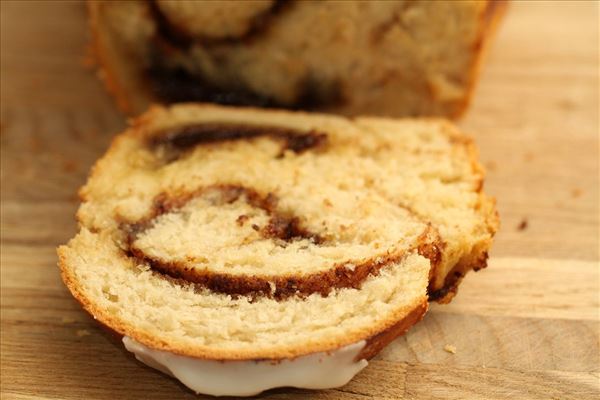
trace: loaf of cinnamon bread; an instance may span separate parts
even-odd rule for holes
[[[95,50],[105,82],[123,109],[134,114],[145,110],[151,102],[209,101],[223,104],[318,110],[351,115],[361,114],[397,116],[426,115],[459,116],[466,108],[472,95],[482,57],[494,27],[505,7],[505,0],[373,1],[304,1],[288,0],[206,1],[156,0],[152,1],[90,1],[89,5]]]

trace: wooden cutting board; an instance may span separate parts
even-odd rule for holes
[[[490,52],[472,108],[459,124],[475,136],[489,172],[487,190],[497,197],[502,223],[488,269],[468,276],[451,305],[433,305],[425,320],[390,346],[348,385],[336,390],[314,392],[291,389],[272,390],[262,396],[271,399],[464,399],[598,399],[600,395],[599,314],[599,194],[598,2],[514,2]],[[55,247],[75,234],[76,189],[84,182],[88,169],[125,122],[91,71],[85,68],[87,35],[84,4],[76,2],[1,2],[1,399],[194,399],[194,395],[175,381],[140,364],[106,337],[63,287],[56,265]],[[456,354],[443,351],[446,345],[456,346]]]

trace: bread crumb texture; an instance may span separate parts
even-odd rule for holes
[[[107,154],[96,164],[87,184],[80,191],[82,202],[78,215],[81,229],[77,236],[59,250],[60,265],[66,285],[91,314],[114,330],[151,347],[197,357],[217,359],[284,358],[333,349],[382,334],[426,302],[428,291],[443,290],[451,276],[485,266],[485,257],[498,223],[493,201],[481,192],[483,176],[472,141],[443,120],[358,118],[352,120],[325,115],[217,107],[205,105],[180,105],[169,108],[154,108],[133,122],[130,128],[114,140]],[[229,133],[226,139],[191,134],[200,127],[210,126],[213,133],[236,132],[228,127],[251,126],[253,131],[284,132],[291,135],[325,135],[326,141],[312,148],[285,147],[282,134],[254,134],[249,138]]]
[[[447,344],[444,346],[444,350],[449,353],[454,354],[456,354],[456,346],[449,344]]]

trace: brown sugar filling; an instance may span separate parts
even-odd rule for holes
[[[152,55],[144,74],[153,95],[161,102],[170,103],[196,101],[228,105],[266,107],[296,109],[315,109],[326,106],[334,106],[344,102],[343,89],[337,80],[326,80],[309,72],[299,83],[298,94],[292,103],[288,104],[253,91],[242,82],[234,80],[224,84],[217,84],[198,73],[192,73],[184,68],[165,63],[166,56],[175,52],[186,54],[193,45],[197,43],[208,49],[239,44],[251,44],[267,34],[273,22],[281,15],[294,7],[295,2],[291,0],[277,0],[270,9],[255,16],[250,23],[250,29],[242,35],[237,37],[216,38],[208,37],[194,39],[184,31],[170,22],[153,0],[148,0],[149,12],[156,25],[156,29],[152,42]]]
[[[249,43],[267,32],[273,19],[277,18],[281,13],[285,12],[293,7],[293,1],[287,0],[275,0],[269,8],[263,11],[258,13],[250,18],[248,29],[241,34],[235,36],[217,37],[213,37],[208,35],[194,38],[182,28],[171,22],[156,3],[156,0],[147,0],[149,10],[152,17],[156,21],[157,31],[155,40],[161,40],[172,46],[183,48],[187,48],[193,43],[194,39],[206,45],[229,43],[235,43],[241,41]]]
[[[220,122],[187,125],[165,130],[155,135],[149,142],[150,147],[154,149],[162,146],[171,155],[170,159],[177,158],[179,154],[198,145],[240,140],[247,140],[267,136],[282,143],[281,150],[278,156],[283,156],[284,152],[289,150],[297,154],[310,150],[324,149],[328,142],[327,134],[315,130],[305,131],[300,131],[293,129],[271,126],[251,125]]]
[[[177,211],[185,206],[188,202],[210,190],[217,190],[220,196],[217,204],[230,204],[241,199],[251,206],[265,211],[270,218],[265,226],[251,225],[263,238],[273,239],[283,246],[294,241],[307,239],[316,246],[327,244],[327,238],[309,230],[303,226],[301,218],[278,209],[278,197],[274,193],[260,194],[255,189],[235,184],[220,184],[204,187],[188,193],[163,193],[156,196],[149,214],[141,220],[121,223],[121,229],[125,234],[126,254],[149,266],[152,270],[173,282],[187,284],[234,296],[247,296],[252,297],[265,296],[277,299],[284,299],[291,296],[305,297],[316,292],[326,297],[333,289],[346,288],[359,288],[364,280],[373,275],[378,275],[381,269],[400,260],[414,251],[431,261],[432,271],[441,263],[444,244],[435,228],[429,223],[413,245],[404,252],[384,253],[359,262],[349,261],[335,264],[327,271],[305,275],[259,276],[255,275],[236,275],[197,269],[183,261],[169,261],[148,255],[136,245],[135,241],[154,225],[155,219],[161,215]],[[245,140],[266,136],[281,142],[280,156],[288,150],[298,154],[310,150],[323,150],[328,144],[328,135],[315,130],[303,131],[279,127],[216,122],[181,126],[156,133],[147,143],[150,148],[156,150],[160,147],[170,154],[168,161],[176,160],[186,151],[199,145],[213,144],[226,141]],[[244,226],[249,216],[241,215],[236,220],[237,225]],[[410,208],[406,208],[411,215],[416,215]]]
[[[358,263],[348,262],[334,264],[330,270],[307,275],[279,276],[260,277],[255,275],[243,276],[196,269],[184,262],[162,260],[148,255],[135,245],[136,239],[151,227],[158,216],[171,212],[175,212],[195,197],[200,195],[207,190],[220,190],[222,204],[234,202],[243,197],[251,206],[264,210],[270,217],[267,226],[255,228],[262,237],[276,239],[284,244],[297,240],[308,239],[317,246],[326,243],[327,239],[303,227],[300,217],[285,215],[277,208],[278,197],[271,193],[264,196],[252,189],[236,185],[219,185],[199,190],[193,193],[171,196],[163,194],[156,197],[150,215],[144,219],[133,223],[123,223],[120,228],[126,233],[126,253],[140,262],[148,264],[155,272],[165,275],[176,282],[191,284],[216,292],[237,296],[247,296],[252,297],[265,296],[277,299],[283,299],[295,295],[303,297],[316,293],[326,296],[334,289],[343,288],[358,288],[367,277],[378,274],[383,267],[399,261],[408,254],[415,251],[435,262],[439,262],[441,255],[441,248],[439,238],[431,226],[427,227],[413,246],[405,252],[379,255]],[[431,242],[430,236],[436,237],[435,241]]]

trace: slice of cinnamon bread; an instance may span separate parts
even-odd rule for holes
[[[75,297],[100,321],[127,338],[128,348],[141,350],[137,357],[153,366],[161,365],[196,391],[217,394],[251,394],[274,385],[325,387],[344,383],[361,368],[352,369],[334,384],[280,380],[243,392],[222,391],[186,382],[166,360],[170,354],[189,358],[185,363],[207,360],[288,360],[323,353],[323,358],[358,343],[354,362],[373,357],[380,349],[424,316],[428,297],[448,301],[466,270],[483,268],[498,221],[493,201],[482,193],[483,176],[472,142],[444,120],[359,118],[351,120],[333,116],[188,104],[150,110],[114,141],[107,154],[97,163],[86,185],[81,189],[80,232],[69,244],[58,249],[63,279]]]
[[[350,115],[362,114],[398,116],[423,115],[458,116],[464,111],[472,95],[483,55],[495,26],[505,7],[506,0],[439,1],[297,1],[293,0],[209,1],[189,1],[167,0],[124,2],[94,0],[89,3],[94,47],[107,85],[125,110],[134,114],[145,110],[150,102],[209,101],[215,103],[319,110]]]

